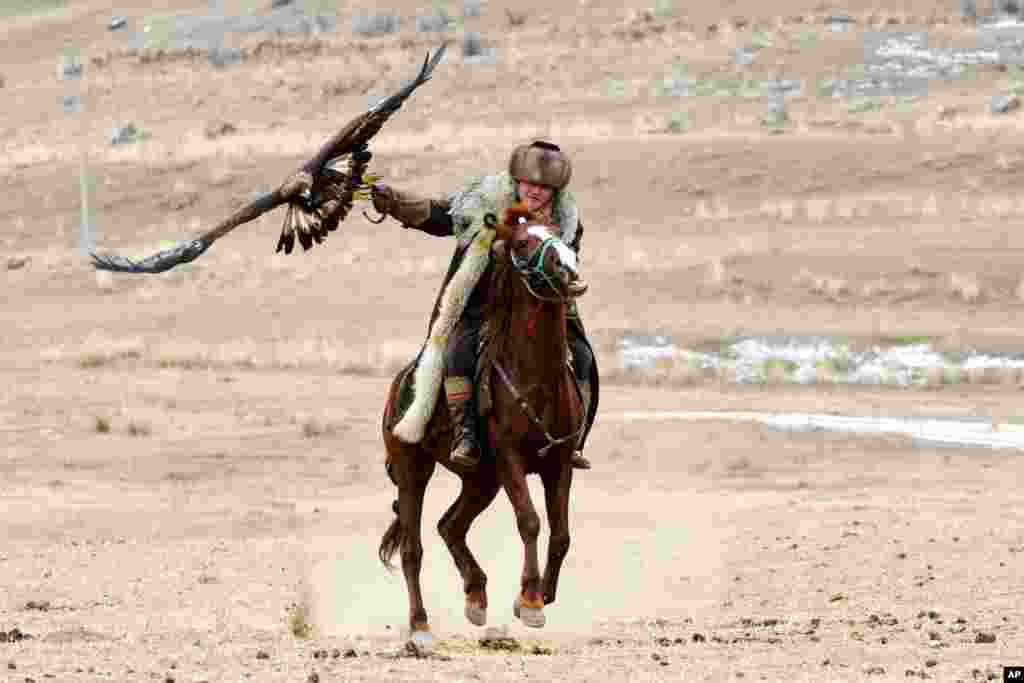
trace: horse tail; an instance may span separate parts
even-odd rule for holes
[[[395,515],[395,518],[382,537],[378,553],[379,558],[385,567],[390,570],[394,569],[391,560],[396,552],[400,549],[405,539],[406,534],[400,522],[398,500],[396,499],[392,505],[392,509]]]

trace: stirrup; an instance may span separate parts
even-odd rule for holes
[[[581,450],[574,450],[570,460],[573,468],[587,470],[592,468],[590,461],[585,457],[583,455]]]
[[[458,469],[464,471],[473,471],[478,467],[480,460],[480,449],[465,433],[462,438],[453,450],[449,460],[452,465]]]

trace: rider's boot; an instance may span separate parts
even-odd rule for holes
[[[477,440],[477,414],[474,396],[474,387],[470,377],[450,377],[445,380],[445,389],[452,421],[453,437],[450,463],[457,469],[468,472],[476,469],[480,459],[480,450]]]
[[[584,432],[581,432],[577,446],[571,457],[571,462],[573,467],[579,469],[591,469],[591,464],[589,460],[583,456],[583,448]],[[582,397],[583,409],[584,425],[589,414],[591,399],[591,390],[590,381],[579,381],[580,392]]]

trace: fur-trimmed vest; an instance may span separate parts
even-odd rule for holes
[[[457,246],[431,315],[427,338],[418,356],[413,378],[414,392],[413,402],[393,429],[395,436],[408,443],[416,443],[421,440],[437,399],[444,375],[445,352],[450,335],[455,329],[478,282],[490,263],[495,231],[484,224],[484,218],[489,212],[500,218],[506,208],[516,201],[516,183],[506,172],[471,180],[461,192],[454,193],[448,198]],[[575,199],[569,190],[561,190],[554,196],[552,210],[552,222],[560,228],[562,240],[577,252],[582,234]]]

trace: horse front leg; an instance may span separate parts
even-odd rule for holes
[[[545,499],[550,532],[547,559],[542,584],[544,604],[552,604],[555,600],[561,567],[570,547],[569,512],[569,502],[573,471],[572,462],[567,458],[560,458],[554,466],[542,472],[541,476],[545,491]],[[554,458],[556,453],[549,456]]]
[[[524,563],[522,572],[520,592],[513,605],[514,614],[527,626],[537,628],[544,626],[545,620],[543,612],[544,601],[540,586],[541,581],[538,560],[537,543],[540,530],[540,518],[533,504],[528,487],[524,465],[514,453],[503,453],[498,460],[505,463],[504,469],[503,484],[516,516],[517,526],[524,545]]]

